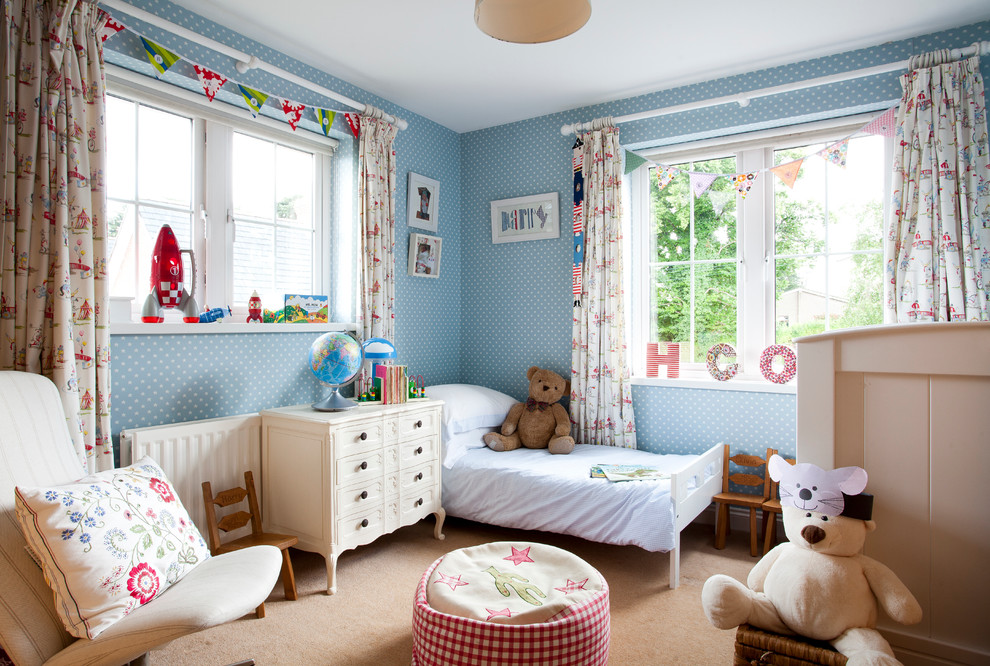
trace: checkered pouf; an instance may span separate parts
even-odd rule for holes
[[[514,666],[521,665],[605,665],[608,660],[610,634],[609,595],[607,583],[598,571],[573,554],[552,546],[526,542],[497,542],[453,551],[436,560],[424,573],[416,592],[413,616],[413,666],[482,665]]]

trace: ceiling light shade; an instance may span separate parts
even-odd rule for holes
[[[475,22],[482,31],[491,36],[500,40],[516,43],[539,43],[553,41],[570,35],[585,25],[591,14],[590,0],[475,0]]]

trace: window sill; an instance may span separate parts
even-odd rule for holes
[[[752,392],[790,394],[796,394],[796,385],[793,380],[787,384],[775,384],[762,378],[738,377],[722,382],[710,377],[682,378],[675,379],[647,377],[634,377],[630,379],[632,385],[641,386],[657,386],[675,388],[687,388],[713,390],[745,391]]]
[[[165,335],[188,334],[260,333],[289,333],[341,331],[356,331],[358,325],[351,323],[248,323],[220,321],[219,322],[203,323],[167,322],[160,323],[124,322],[110,323],[110,335]]]

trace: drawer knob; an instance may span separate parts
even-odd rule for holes
[[[416,503],[418,505],[416,506],[421,506],[423,503],[423,498],[419,498]]]
[[[368,464],[367,461],[363,461],[360,465],[360,469],[365,470],[368,468]]]
[[[359,439],[363,441],[366,440],[367,440],[368,436],[367,432],[362,432],[359,437]]]
[[[363,490],[360,496],[360,497],[362,500],[367,499],[368,495],[367,491],[365,490],[364,492]]]
[[[423,453],[423,449],[421,445],[420,447],[417,447],[417,449],[415,451],[416,454],[421,454]]]
[[[361,527],[364,528],[368,527],[369,523],[368,519],[363,519],[361,523]]]
[[[424,425],[423,424],[422,420],[419,420],[414,424],[416,428],[420,428]]]
[[[415,478],[416,481],[422,480],[423,476],[423,473],[421,472],[417,474]]]

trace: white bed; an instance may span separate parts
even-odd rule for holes
[[[639,546],[649,551],[670,552],[670,588],[676,588],[679,582],[680,531],[710,504],[712,496],[721,490],[722,446],[718,443],[700,456],[658,454],[610,446],[578,445],[571,454],[554,456],[544,449],[522,449],[498,453],[483,446],[482,435],[500,425],[514,399],[498,392],[471,385],[446,385],[428,388],[429,396],[444,400],[444,455],[442,501],[446,514],[505,527],[567,534],[602,543]],[[597,464],[641,464],[655,466],[671,474],[670,480],[614,482],[590,476],[590,468]]]

